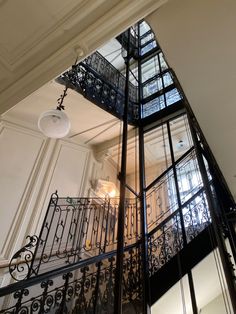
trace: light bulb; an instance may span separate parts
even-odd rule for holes
[[[115,189],[113,189],[108,193],[109,195],[109,197],[115,197],[116,196],[116,192]]]

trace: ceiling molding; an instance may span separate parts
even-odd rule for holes
[[[125,0],[101,0],[97,1],[76,1],[77,5],[62,17],[60,11],[57,17],[53,16],[55,13],[53,9],[49,13],[55,21],[54,25],[49,25],[47,30],[43,24],[44,30],[42,33],[35,31],[33,39],[32,35],[25,39],[22,34],[22,44],[17,46],[13,43],[9,42],[9,46],[14,47],[14,50],[2,48],[4,43],[0,42],[0,67],[6,71],[4,78],[0,78],[2,91],[0,94],[0,114],[4,113],[21,100],[50,80],[58,75],[66,69],[74,62],[76,54],[79,53],[81,59],[94,51],[104,43],[118,34],[135,22],[158,8],[168,0],[146,0],[145,2],[141,0],[135,0],[131,1]],[[13,11],[13,18],[9,15],[8,18],[14,25],[14,16],[15,12]],[[71,0],[71,5],[76,2]],[[20,10],[25,10],[23,5]],[[31,15],[34,16],[34,10]]]

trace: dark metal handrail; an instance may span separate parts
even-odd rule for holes
[[[14,254],[11,260],[9,267],[10,273],[15,280],[22,280],[17,277],[24,274],[26,278],[46,272],[57,262],[58,267],[62,266],[66,263],[72,264],[77,261],[88,258],[88,256],[95,256],[116,249],[117,241],[117,223],[119,200],[115,199],[87,198],[59,198],[56,192],[51,198],[48,208],[39,236],[28,237],[30,242]],[[147,208],[147,223],[150,236],[159,230],[166,224],[180,211],[187,207],[205,192],[200,182],[190,193],[186,200],[184,195],[181,207],[179,207],[175,199],[169,198],[166,191],[173,178],[172,167],[170,167],[150,185],[152,188],[146,196]],[[139,204],[138,199],[127,199],[126,204],[124,241],[126,246],[135,242],[141,238],[140,208]],[[180,165],[183,161],[188,162],[189,158],[193,158],[195,153],[192,146],[175,163],[176,166]],[[164,204],[157,206],[157,200],[160,197],[166,200]],[[207,208],[206,203],[203,208]]]
[[[116,250],[114,250],[109,252],[94,256],[93,257],[78,261],[67,265],[52,269],[53,270],[38,275],[34,277],[28,278],[24,280],[19,281],[0,288],[0,297],[11,293],[15,291],[20,290],[24,288],[28,288],[45,280],[52,279],[58,276],[90,265],[95,264],[105,259],[113,258],[116,254]],[[136,243],[129,245],[124,248],[124,251],[127,252],[132,249],[137,248],[138,248],[140,244],[140,240],[139,239]]]
[[[114,277],[116,254],[116,248],[107,252],[100,252],[95,256],[81,260],[76,260],[70,264],[62,265],[45,272],[7,286],[0,289],[0,297],[12,294],[15,300],[7,311],[18,311],[25,308],[41,308],[42,314],[45,309],[55,308],[59,310],[63,313],[70,308],[78,312],[83,310],[88,312],[93,308],[99,306],[106,307],[107,311],[112,311],[114,296]],[[179,210],[176,210],[166,219],[161,222],[158,226],[148,233],[149,266],[149,276],[151,276],[156,272],[175,255],[183,249],[183,231],[181,228]],[[138,237],[134,243],[126,245],[124,249],[124,283],[123,304],[134,302],[140,303],[142,299],[141,270],[141,241]],[[189,242],[208,226],[211,221],[209,217],[208,208],[205,200],[204,189],[202,188],[186,202],[182,206],[184,221],[184,228]],[[88,199],[84,198],[78,199],[58,198],[57,194],[53,194],[51,202],[57,207],[62,201],[67,200],[71,202],[76,199],[83,204]],[[37,291],[37,295],[31,293],[29,288],[34,286],[36,288],[31,291]],[[100,296],[98,301],[94,296]],[[44,223],[48,222],[46,216]],[[43,230],[39,237],[42,237]]]
[[[12,294],[15,300],[7,311],[17,311],[24,308],[36,308],[41,305],[42,311],[46,308],[51,309],[53,307],[59,309],[63,306],[67,308],[73,308],[85,310],[92,307],[101,306],[112,307],[113,303],[114,275],[115,265],[116,249],[90,258],[59,267],[47,272],[7,286],[0,289],[0,297]],[[153,275],[161,267],[183,248],[182,235],[181,227],[179,223],[179,215],[176,211],[169,220],[170,224],[166,221],[161,224],[158,230],[153,231],[148,235],[149,247],[149,276]],[[139,259],[141,258],[140,249],[140,239],[136,242],[124,248],[125,257],[124,262],[124,293],[123,300],[124,304],[128,302],[141,302],[142,291],[140,278],[141,272]],[[93,296],[95,292],[102,297],[98,304],[95,302]],[[39,288],[35,289],[37,295],[31,294],[29,288],[34,286]],[[201,230],[207,227],[209,223],[203,222]],[[97,292],[94,284],[99,282]],[[201,231],[196,231],[193,236],[196,236]],[[198,196],[203,191],[198,191]],[[190,215],[187,211],[184,215]],[[193,202],[192,198],[189,203]],[[196,226],[197,230],[200,225]],[[70,303],[73,299],[75,302]],[[109,303],[107,297],[109,296]]]

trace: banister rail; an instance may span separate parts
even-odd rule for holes
[[[41,313],[47,312],[51,310],[57,310],[62,313],[70,310],[73,313],[88,313],[99,306],[106,313],[111,313],[113,308],[114,292],[114,277],[116,257],[116,249],[114,248],[109,251],[101,251],[92,257],[74,260],[73,262],[61,265],[37,274],[33,276],[7,286],[0,288],[0,297],[8,296],[4,308],[0,313],[16,313],[23,310]],[[150,231],[148,235],[149,251],[149,275],[152,276],[175,255],[183,249],[183,245],[182,236],[183,232],[179,219],[179,209],[172,213],[156,227]],[[142,301],[141,268],[141,242],[139,237],[136,237],[134,242],[127,243],[124,249],[124,285],[123,302],[124,306],[134,302],[135,306],[140,306]],[[184,227],[189,242],[194,238],[211,223],[206,202],[203,188],[202,188],[183,204]],[[70,203],[77,199],[62,198],[62,199],[56,197],[57,202],[52,201],[56,207],[67,199]],[[80,203],[84,203],[80,198]],[[97,295],[98,299],[93,297]]]

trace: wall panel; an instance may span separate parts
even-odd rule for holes
[[[29,130],[26,132],[22,129],[9,124],[5,124],[1,126],[0,141],[0,198],[1,202],[0,209],[0,255],[1,259],[8,258],[11,250],[8,246],[12,239],[12,237],[16,237],[24,215],[24,200],[32,183],[31,179],[42,149],[45,142],[44,138],[40,136],[36,133]]]

